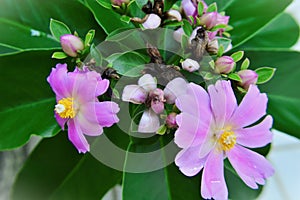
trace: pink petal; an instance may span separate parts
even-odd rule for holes
[[[174,30],[173,36],[174,40],[175,40],[180,43],[181,43],[182,36],[184,35],[184,31],[183,28],[181,28],[177,29],[175,32]]]
[[[159,119],[158,115],[153,112],[152,109],[147,109],[149,110],[145,110],[139,123],[138,130],[139,132],[144,133],[152,133],[157,131],[160,125]]]
[[[82,132],[82,131],[79,126],[75,121],[74,119],[70,119],[68,122],[68,137],[69,139],[77,149],[79,152],[80,153],[86,153],[88,150],[89,152],[89,145]]]
[[[208,92],[210,96],[211,100],[211,106],[214,116],[217,127],[224,127],[224,123],[229,119],[234,111],[237,107],[237,102],[235,96],[231,87],[231,85],[230,81],[217,81],[215,85],[212,85],[208,86]]]
[[[176,156],[175,161],[175,163],[179,168],[182,173],[187,176],[193,176],[200,172],[205,162],[206,158],[202,159],[200,159],[198,155],[199,153],[199,148],[197,147],[189,147],[191,148],[184,149],[179,152]]]
[[[71,91],[68,90],[67,86],[68,72],[67,68],[67,64],[58,64],[57,63],[56,68],[52,68],[52,70],[50,74],[47,78],[47,80],[49,83],[52,89],[56,95],[57,97],[57,99],[61,99],[65,97],[69,97],[71,95]]]
[[[184,112],[176,116],[176,122],[178,126],[178,128],[176,132],[175,131],[175,136],[174,140],[177,145],[181,148],[185,148],[189,147],[196,146],[202,143],[205,138],[207,134],[209,124],[204,123],[196,117],[187,113]]]
[[[138,85],[142,87],[145,91],[150,92],[150,91],[155,89],[157,88],[157,84],[154,78],[149,74],[147,74],[143,75],[143,76],[139,78],[138,83]]]
[[[119,119],[117,115],[115,115],[119,112],[120,108],[119,108],[118,104],[108,101],[104,101],[106,102],[102,102],[96,103],[96,109],[97,119],[100,125],[104,127],[109,127],[113,125],[114,124],[119,122]]]
[[[155,29],[159,27],[161,23],[161,19],[158,15],[154,14],[149,14],[149,15],[146,21],[142,24],[145,29]]]
[[[144,103],[147,97],[147,92],[143,88],[138,85],[126,85],[123,91],[122,98],[123,101],[130,102],[135,104],[139,104]]]
[[[224,200],[228,198],[228,192],[226,184],[224,177],[223,158],[223,154],[215,150],[210,153],[204,166],[201,185],[201,194],[203,198],[208,199],[214,198],[215,199],[224,199]]]
[[[151,101],[151,107],[153,111],[157,114],[159,114],[163,112],[164,110],[164,103],[159,101]]]
[[[173,104],[175,103],[175,99],[181,95],[185,94],[187,89],[188,84],[187,83],[183,78],[178,77],[169,82],[166,86],[164,90],[164,95],[168,104]]]
[[[185,14],[187,15],[185,16],[194,16],[195,11],[196,13],[196,8],[192,2],[191,0],[182,0],[182,4],[181,4]]]
[[[260,93],[260,92],[257,86],[255,85],[251,85],[247,93],[238,107],[233,114],[233,115],[229,121],[235,129],[240,128],[250,125],[258,120],[266,114],[267,104],[268,99],[265,93]]]
[[[65,123],[66,123],[68,119],[66,118],[61,118],[55,111],[55,116],[56,120],[60,126],[62,130],[66,129],[63,127],[65,127]]]
[[[264,179],[268,178],[274,174],[274,170],[270,163],[261,155],[257,153],[238,145],[234,145],[236,146],[230,150],[227,154],[230,162],[238,174],[245,183],[250,187],[254,189],[258,189],[257,183],[262,184],[264,184]]]
[[[76,116],[76,122],[80,127],[80,128],[84,134],[91,136],[97,136],[102,134],[103,133],[103,129],[99,124],[97,121],[95,110],[96,109],[89,109],[93,112],[91,113],[87,114],[91,116],[87,117],[87,115],[81,112],[78,112]],[[85,105],[82,105],[82,107],[85,107]],[[85,109],[87,108],[82,108]],[[90,120],[91,119],[93,120]]]
[[[101,80],[98,80],[96,88],[95,96],[99,96],[105,93],[107,90],[109,86],[109,80],[105,79]]]
[[[272,118],[269,114],[262,122],[257,125],[251,127],[233,131],[236,133],[237,137],[237,143],[244,146],[252,148],[255,148],[264,146],[272,141],[272,137],[273,135],[271,131],[270,130],[272,126],[273,120]]]

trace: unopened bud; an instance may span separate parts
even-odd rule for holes
[[[154,14],[149,14],[147,20],[142,24],[145,29],[155,29],[159,27],[161,23],[161,19],[158,15]]]
[[[131,1],[129,0],[111,0],[111,3],[116,6],[120,6],[124,3],[127,4]]]
[[[243,88],[247,90],[251,84],[256,84],[256,83],[258,79],[258,75],[255,71],[247,69],[246,70],[242,70],[238,72],[238,74],[242,80],[242,82],[240,82],[240,84]]]
[[[168,19],[173,20],[181,21],[182,19],[182,17],[179,11],[171,9],[171,10],[168,11]]]
[[[80,38],[79,38],[76,36],[70,34],[66,34],[60,37],[60,41],[63,51],[68,55],[72,57],[77,57],[79,51],[84,49],[84,45]]]
[[[183,69],[190,72],[193,72],[199,69],[200,67],[199,63],[197,61],[187,58],[189,59],[184,60],[181,64]]]
[[[164,91],[158,88],[155,89],[151,91],[150,91],[148,99],[151,100],[151,107],[153,111],[157,114],[161,113],[162,111],[163,113],[164,107],[164,102],[166,101],[164,97]]]
[[[216,39],[214,39],[210,41],[207,46],[207,51],[212,54],[217,54],[218,52],[219,47],[218,42],[218,40]]]
[[[219,58],[215,61],[215,72],[221,74],[226,74],[230,73],[233,69],[235,65],[234,59],[229,56],[223,56]]]
[[[169,128],[176,128],[177,126],[176,120],[176,116],[177,114],[173,112],[169,114],[166,119],[166,126]]]

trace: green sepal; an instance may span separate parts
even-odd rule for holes
[[[63,35],[67,34],[71,34],[71,31],[65,23],[64,25],[64,23],[54,19],[50,19],[50,31],[52,35],[53,35],[56,40],[60,41],[60,37]]]

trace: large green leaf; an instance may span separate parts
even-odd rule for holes
[[[231,32],[232,36],[233,46],[235,47],[241,44],[249,39],[260,29],[264,26],[270,21],[277,15],[284,11],[284,10],[293,0],[280,0],[282,1],[274,0],[234,0],[230,5],[226,7],[225,12],[226,10],[226,15],[230,16],[229,24],[235,28]]]
[[[75,147],[68,140],[66,132],[62,132],[54,138],[48,139],[44,139],[36,148],[30,156],[18,176],[14,185],[12,195],[12,199],[16,200],[20,199],[24,200],[28,199],[32,200],[49,199],[84,199],[100,199],[111,187],[120,182],[122,174],[121,173],[102,164],[94,158],[88,153],[84,155],[79,155]]]
[[[32,134],[38,135],[44,137],[51,137],[58,133],[59,129],[56,122],[54,118],[53,110],[53,106],[55,102],[54,98],[42,101],[25,105],[21,105],[4,111],[0,112],[0,121],[1,119],[0,128],[0,150],[5,150],[14,148],[22,145],[27,142]]]
[[[299,130],[300,114],[299,106],[300,104],[300,95],[298,86],[300,85],[300,69],[299,65],[300,53],[298,52],[291,52],[287,51],[281,52],[261,52],[250,51],[246,52],[246,56],[250,58],[252,68],[257,68],[265,65],[275,67],[276,69],[275,76],[267,83],[260,86],[261,90],[268,93],[269,97],[269,101],[268,110],[270,114],[274,117],[274,127],[279,130],[300,138]]]
[[[50,19],[53,18],[63,22],[69,26],[72,31],[77,31],[82,38],[90,29],[96,29],[96,36],[95,41],[98,43],[103,40],[105,35],[93,17],[92,13],[81,3],[75,0],[67,0],[63,1],[57,0],[48,1],[30,0],[2,0],[0,10],[0,18],[6,19],[1,21],[1,28],[0,43],[26,49],[47,48],[59,47],[59,43],[51,40],[49,37],[50,32],[49,27]],[[5,52],[5,49],[0,44],[0,52],[4,52],[6,53],[11,51]],[[36,35],[40,34],[40,36]]]
[[[117,29],[121,28],[125,28],[130,27],[134,28],[133,24],[131,22],[129,23],[128,24],[120,20],[120,15],[111,9],[104,7],[96,0],[85,0],[85,3],[93,13],[96,19],[99,24],[107,34],[108,34]]]
[[[293,17],[286,13],[283,13],[258,32],[255,36],[239,47],[239,49],[244,50],[278,50],[286,48],[287,49],[294,45],[298,41],[299,35],[299,26]]]

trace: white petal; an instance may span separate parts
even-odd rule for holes
[[[147,109],[149,110],[145,110],[143,114],[139,124],[138,131],[142,133],[152,133],[157,131],[160,125],[159,119],[158,115],[154,113],[151,109]]]
[[[180,12],[176,10],[171,9],[171,10],[168,11],[168,14],[171,19],[174,19],[178,21],[181,21],[182,19]]]
[[[169,104],[171,104],[175,103],[175,99],[181,95],[185,94],[187,89],[187,82],[182,78],[178,77],[169,82],[166,86],[164,90],[164,94],[166,99],[166,102]]]
[[[155,29],[159,27],[161,23],[161,19],[158,15],[154,14],[149,14],[149,15],[146,21],[142,24],[145,29]]]
[[[140,86],[148,92],[157,88],[157,85],[155,80],[150,74],[146,74],[142,76],[138,81],[138,85]]]
[[[126,85],[123,91],[122,98],[123,101],[130,102],[137,104],[141,104],[141,103],[145,102],[145,101],[147,97],[147,93],[143,88],[138,85]]]

